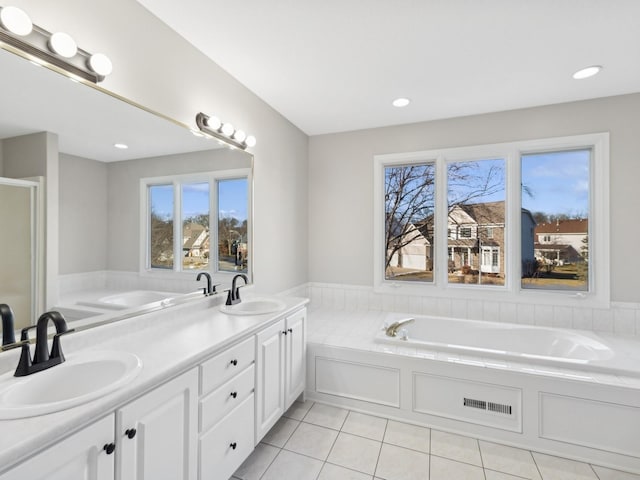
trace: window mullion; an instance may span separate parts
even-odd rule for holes
[[[182,186],[180,182],[175,181],[173,182],[174,190],[174,254],[173,271],[177,272],[182,271],[182,252],[183,230],[182,207]]]

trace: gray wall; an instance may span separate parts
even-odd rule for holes
[[[107,216],[108,212],[107,199],[107,164],[96,161],[60,153],[59,161],[59,274],[66,274],[107,270]]]
[[[241,127],[256,136],[259,144],[251,151],[255,155],[254,182],[255,221],[254,226],[255,249],[254,278],[257,288],[265,292],[275,292],[304,283],[307,279],[307,158],[308,140],[307,136],[155,17],[134,0],[89,1],[83,0],[60,0],[52,3],[39,0],[16,0],[12,4],[24,9],[35,23],[50,31],[65,31],[72,35],[82,49],[92,52],[105,52],[114,63],[114,72],[101,85],[105,88],[191,126],[195,126],[195,114],[202,110]]]
[[[309,149],[309,281],[359,285],[373,285],[373,248],[371,236],[373,229],[373,157],[377,154],[404,152],[601,132],[610,132],[611,299],[615,301],[640,302],[640,292],[634,275],[640,270],[640,258],[634,254],[640,234],[640,224],[637,220],[636,201],[640,171],[640,136],[637,129],[640,124],[640,94],[634,94],[579,102],[391,127],[311,137]]]
[[[3,176],[14,178],[44,177],[44,201],[47,206],[44,220],[40,218],[38,227],[43,238],[42,245],[43,250],[40,255],[38,269],[40,273],[39,284],[39,290],[45,292],[45,298],[41,298],[37,310],[44,311],[45,305],[52,305],[58,297],[57,277],[59,268],[58,255],[45,255],[45,252],[57,252],[59,243],[58,208],[58,184],[59,180],[58,139],[57,135],[47,132],[38,133],[5,139],[2,143],[3,155]]]

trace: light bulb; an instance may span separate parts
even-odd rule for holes
[[[207,118],[205,122],[208,127],[213,130],[217,130],[221,127],[221,123],[220,119],[214,116],[212,116]]]
[[[25,36],[30,34],[33,29],[33,23],[27,14],[19,8],[12,6],[5,7],[2,7],[0,11],[0,23],[2,27],[14,34],[20,36]]]
[[[223,134],[229,137],[233,134],[235,130],[232,124],[228,123],[224,123],[222,126],[221,131]]]
[[[99,75],[105,76],[109,75],[112,71],[112,63],[109,58],[105,55],[101,53],[91,55],[88,61],[88,67],[94,72]]]
[[[48,43],[49,49],[55,53],[65,58],[71,58],[76,55],[77,51],[77,45],[71,36],[63,32],[57,32],[52,35]]]
[[[246,138],[246,134],[245,132],[241,130],[237,130],[233,135],[233,138],[239,142],[242,143]]]
[[[254,147],[256,144],[256,138],[252,135],[250,135],[246,137],[245,144],[249,147]]]

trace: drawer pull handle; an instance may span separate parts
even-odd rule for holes
[[[238,360],[236,359],[234,359],[230,361],[230,364],[234,366],[236,366],[238,362]]]
[[[110,444],[106,444],[103,446],[103,450],[108,454],[106,455],[111,455],[115,450],[116,446],[114,443],[108,443]]]
[[[237,444],[238,443],[234,442],[230,444],[230,447],[234,450],[236,449],[237,445]]]
[[[232,397],[235,399],[237,396],[237,392],[233,391],[235,392],[231,392],[230,395]]]
[[[125,435],[130,439],[132,439],[136,436],[137,430],[134,428],[130,428],[132,429],[128,429],[125,431]]]

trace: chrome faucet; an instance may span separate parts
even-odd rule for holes
[[[49,368],[62,363],[65,361],[60,342],[60,337],[65,334],[73,332],[73,329],[68,329],[66,322],[61,313],[53,311],[42,314],[39,318],[35,327],[33,326],[27,327],[22,330],[21,338],[22,350],[19,362],[14,375],[16,377],[29,375]],[[56,331],[50,353],[48,349],[47,335],[49,321],[53,321]],[[36,327],[36,344],[33,359],[31,357],[29,342],[28,331]]]
[[[406,319],[397,321],[385,327],[385,331],[386,335],[392,337],[397,337],[399,329],[408,324],[415,322],[415,318],[408,318]]]
[[[14,314],[12,310],[9,305],[5,304],[0,304],[0,315],[2,322],[2,346],[3,346],[15,343],[14,322]]]
[[[233,277],[231,288],[228,292],[227,300],[226,301],[226,305],[233,305],[241,302],[239,291],[240,286],[236,286],[237,279],[241,277],[244,281],[245,285],[248,284],[248,277],[243,274],[238,274]]]

